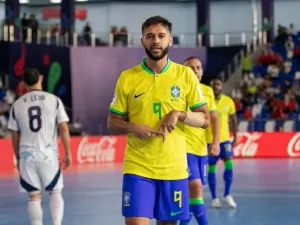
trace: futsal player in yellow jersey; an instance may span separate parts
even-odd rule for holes
[[[190,207],[190,219],[180,222],[180,225],[188,225],[190,222],[193,214],[198,224],[199,225],[207,225],[208,223],[206,209],[203,199],[203,192],[202,188],[207,182],[207,177],[208,155],[207,144],[205,134],[205,130],[201,128],[197,128],[186,126],[185,129],[187,149],[187,155],[189,171],[189,187],[190,195],[189,193],[190,201],[189,199]],[[211,146],[210,153],[213,155],[219,155],[219,122],[216,110],[214,94],[212,88],[204,84],[200,83],[200,86],[203,94],[206,99],[208,108],[210,113],[210,117],[213,133],[214,139]],[[192,69],[199,82],[201,81],[203,75],[203,71],[201,62],[198,58],[194,57],[190,57],[185,60],[185,65]]]
[[[236,208],[236,204],[233,198],[230,194],[230,191],[233,179],[233,151],[232,144],[234,145],[236,141],[237,135],[237,123],[235,105],[232,99],[226,95],[222,94],[222,81],[219,79],[214,79],[211,84],[213,89],[216,101],[216,105],[219,116],[220,122],[220,156],[209,156],[209,167],[208,180],[209,186],[211,193],[212,199],[212,206],[216,208],[220,208],[221,206],[220,200],[217,198],[216,191],[216,165],[219,159],[223,159],[225,168],[224,172],[223,177],[225,184],[224,199],[227,204],[232,208]],[[210,128],[206,129],[207,135],[207,142],[211,145],[213,138],[212,133]],[[230,140],[230,136],[229,121],[232,127],[233,139],[233,144]]]
[[[159,16],[148,18],[142,25],[142,37],[141,41],[147,55],[146,59],[139,65],[122,72],[117,82],[114,99],[111,104],[108,120],[108,129],[115,133],[128,134],[127,145],[125,155],[123,173],[123,191],[122,212],[127,225],[148,225],[151,218],[157,219],[157,225],[175,225],[178,220],[186,220],[189,216],[188,189],[188,169],[186,157],[186,146],[184,129],[185,125],[206,128],[209,123],[209,114],[206,103],[195,76],[190,68],[171,62],[167,57],[168,49],[172,44],[171,30],[172,24],[167,20]]]

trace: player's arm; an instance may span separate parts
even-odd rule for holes
[[[107,122],[107,126],[110,132],[117,135],[123,134],[127,134],[132,133],[132,126],[134,125],[126,121],[126,116],[119,115],[115,113],[110,111],[108,117]]]
[[[11,108],[9,118],[8,125],[8,129],[11,131],[12,135],[12,142],[14,154],[16,158],[18,164],[20,156],[20,154],[19,156],[20,146],[20,136],[18,124],[16,119],[15,110],[14,104]]]
[[[19,153],[20,149],[20,135],[18,131],[13,130],[11,131],[12,133],[12,142],[14,154],[18,164],[20,157]]]
[[[107,121],[107,126],[110,132],[117,135],[122,134],[128,134],[132,132],[132,124],[127,121],[128,104],[127,101],[127,94],[125,90],[125,80],[124,75],[121,74],[117,82],[117,84],[115,90],[114,96],[109,109],[109,113]]]
[[[209,102],[208,106],[210,114],[211,125],[213,136],[213,143],[218,144],[219,144],[220,136],[220,123],[218,115],[216,108],[215,102],[215,98],[213,92],[210,93],[208,101],[210,101]]]
[[[57,101],[57,122],[60,136],[64,147],[65,157],[64,161],[65,165],[64,164],[65,168],[66,168],[70,166],[72,162],[71,154],[71,150],[70,139],[71,141],[70,134],[68,125],[69,119],[69,118],[67,114],[63,105],[62,101],[58,98]]]
[[[229,115],[229,119],[231,124],[231,128],[233,136],[233,145],[237,144],[236,143],[237,137],[237,119],[235,105],[233,101],[231,99],[230,108]]]
[[[179,118],[179,120],[183,122],[187,125],[194,127],[203,128],[207,128],[210,122],[210,115],[208,110],[207,103],[203,95],[198,81],[195,76],[193,72],[189,67],[188,69],[188,73],[189,85],[190,89],[188,93],[187,94],[187,99],[188,105],[191,111],[192,112],[181,112]]]

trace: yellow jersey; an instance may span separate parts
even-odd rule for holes
[[[221,94],[220,98],[215,100],[218,114],[220,123],[220,143],[225,142],[230,140],[230,135],[229,120],[229,116],[234,115],[236,112],[235,105],[232,99],[228,96]],[[209,144],[213,142],[213,136],[212,131],[210,125],[206,130],[206,139]]]
[[[205,129],[200,128],[196,128],[189,126],[185,126],[186,142],[187,153],[193,154],[199,156],[204,156],[208,155],[206,138]],[[214,94],[212,88],[206,85],[200,83],[200,87],[205,98],[206,99],[208,108],[210,112],[216,111],[215,99]]]
[[[117,82],[114,97],[110,107],[110,111],[116,114],[123,115],[127,115],[130,123],[146,125],[156,130],[158,130],[162,121],[171,110],[186,111],[188,108],[192,110],[206,104],[198,82],[192,70],[188,67],[169,61],[160,74],[154,74],[146,65],[146,59],[141,64],[122,72]],[[186,149],[184,127],[184,123],[178,122],[175,129],[167,135],[164,144],[160,136],[142,140],[131,134],[128,135],[123,170],[123,174],[133,174],[151,179],[166,180],[173,180],[184,179],[188,177],[188,169],[186,157]]]

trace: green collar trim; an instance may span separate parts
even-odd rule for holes
[[[148,74],[154,75],[153,71],[149,68],[148,68],[146,64],[147,60],[146,58],[142,61],[141,66],[145,72],[150,73]],[[164,67],[160,72],[159,74],[163,74],[164,73],[170,68],[171,64],[171,60],[168,59],[167,63]]]

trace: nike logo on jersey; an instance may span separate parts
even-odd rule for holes
[[[134,98],[137,98],[143,95],[144,94],[146,93],[142,93],[137,95],[136,93],[134,96]]]
[[[172,211],[171,214],[172,217],[177,215],[183,213],[183,211],[175,212]]]

